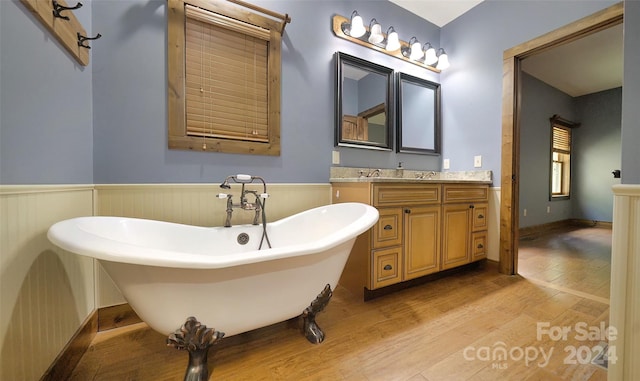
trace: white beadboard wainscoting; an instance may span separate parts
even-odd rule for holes
[[[95,185],[97,194],[96,215],[107,216],[120,216],[150,219],[202,226],[223,226],[226,215],[226,199],[215,198],[218,193],[228,193],[233,195],[234,204],[239,202],[240,185],[234,183],[231,189],[221,189],[218,184],[128,184],[124,185]],[[270,196],[266,201],[265,211],[268,221],[275,221],[302,211],[331,203],[331,184],[267,184],[267,192]],[[98,308],[124,303],[124,299],[106,272],[99,266],[97,273],[97,298]],[[232,220],[234,225],[252,222],[255,212],[234,209]],[[247,189],[262,191],[262,185],[257,183],[246,185]]]
[[[640,325],[640,185],[615,185],[613,189],[614,197],[611,275],[610,310],[610,326],[617,328],[617,340],[608,342],[610,346],[615,344],[617,360],[614,364],[609,360],[608,373],[608,381],[640,380]]]
[[[31,186],[0,186],[0,380],[38,380],[44,373],[86,319],[95,309],[95,281],[93,260],[62,251],[51,245],[46,237],[47,229],[56,221],[81,216],[89,216],[93,214],[94,185],[48,186],[35,185]]]

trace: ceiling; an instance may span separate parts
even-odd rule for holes
[[[445,25],[483,1],[484,0],[390,0],[390,1],[440,27]]]
[[[622,86],[623,60],[623,29],[621,24],[567,44],[549,50],[526,59],[522,61],[522,70],[527,73],[573,97],[602,91]],[[484,0],[390,0],[390,1],[440,27],[444,26],[477,5]],[[455,54],[451,59],[453,65],[455,65]]]

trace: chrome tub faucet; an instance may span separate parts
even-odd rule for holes
[[[227,176],[220,187],[224,189],[231,189],[230,181],[241,184],[240,203],[234,204],[232,198],[232,194],[220,193],[216,196],[221,199],[227,198],[226,211],[226,217],[224,225],[226,227],[231,227],[231,220],[234,208],[239,208],[243,210],[255,210],[253,225],[258,225],[258,221],[261,216],[263,225],[266,221],[264,213],[264,200],[269,196],[266,191],[266,184],[263,177],[240,174],[237,175]],[[246,190],[244,185],[253,183],[255,181],[261,182],[263,185],[263,193],[259,193],[255,190]],[[255,198],[253,203],[248,201],[247,195],[252,194]]]

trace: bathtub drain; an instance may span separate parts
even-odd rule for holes
[[[248,243],[249,241],[249,235],[246,233],[240,233],[237,238],[237,242],[241,245],[244,245]]]

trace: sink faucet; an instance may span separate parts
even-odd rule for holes
[[[258,220],[262,214],[264,218],[263,209],[263,201],[260,199],[265,199],[269,196],[266,192],[266,183],[262,177],[238,174],[234,176],[228,176],[220,186],[222,189],[230,189],[231,187],[229,183],[231,181],[242,184],[240,196],[240,203],[234,204],[232,199],[232,195],[223,193],[218,194],[217,197],[222,199],[227,198],[226,209],[226,217],[224,225],[226,227],[231,227],[231,220],[234,208],[240,208],[243,210],[255,210],[253,225],[258,225]],[[245,190],[245,184],[253,183],[256,180],[262,182],[263,186],[263,193],[259,194],[256,190]],[[249,202],[246,195],[253,195],[255,198],[253,203]]]
[[[367,175],[367,177],[380,177],[380,174],[381,170],[379,169],[373,169],[375,170],[370,170],[370,171]]]
[[[430,171],[426,173],[422,172],[418,172],[415,174],[415,178],[418,179],[423,179],[427,178],[428,179],[432,179],[436,174],[436,172],[434,171]]]

